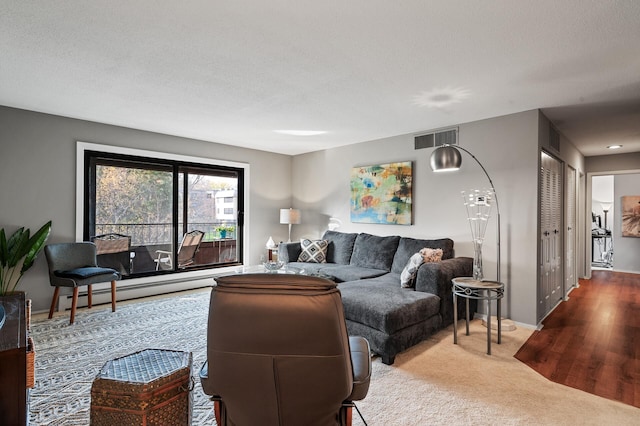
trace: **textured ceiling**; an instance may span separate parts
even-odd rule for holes
[[[396,135],[423,131],[540,107],[586,156],[606,154],[605,145],[620,143],[625,146],[614,153],[640,151],[640,1],[585,0],[541,1],[489,0],[482,1],[420,0],[393,2],[380,0],[318,1],[297,0],[177,1],[139,0],[130,3],[110,0],[33,2],[21,0],[0,1],[0,104],[105,123],[288,154],[296,154]],[[324,130],[325,134],[304,137],[278,134],[274,130]]]

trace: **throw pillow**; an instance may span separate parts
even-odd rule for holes
[[[328,244],[329,242],[326,240],[315,240],[301,239],[301,245],[302,251],[298,258],[298,262],[319,263],[326,263],[326,256]]]
[[[440,262],[442,259],[443,253],[443,249],[438,249],[424,248],[419,251],[422,256],[425,263],[436,262]]]
[[[403,270],[401,274],[401,288],[407,288],[412,287],[414,284],[415,277],[419,267],[424,261],[423,254],[420,252],[411,256],[407,264]]]

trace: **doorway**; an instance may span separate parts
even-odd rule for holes
[[[592,176],[592,189],[591,212],[592,221],[591,226],[591,263],[592,269],[613,269],[614,255],[614,238],[613,240],[615,210],[614,199],[614,175]]]

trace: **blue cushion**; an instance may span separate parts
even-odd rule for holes
[[[83,279],[95,276],[109,274],[117,274],[116,270],[110,268],[96,267],[83,267],[70,270],[60,271],[54,271],[54,274],[59,277],[66,278],[74,278]]]

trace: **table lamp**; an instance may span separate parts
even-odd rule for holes
[[[291,228],[293,224],[300,224],[301,214],[299,209],[288,208],[290,209],[280,209],[280,224],[288,224],[288,233],[289,231],[288,238],[288,242],[291,242]]]

